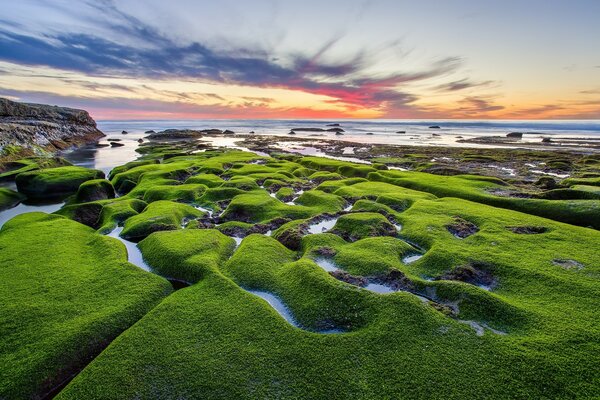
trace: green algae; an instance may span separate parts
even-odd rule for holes
[[[38,199],[58,197],[65,197],[76,193],[80,185],[87,181],[105,178],[102,171],[73,166],[66,166],[46,169],[24,172],[17,175],[15,181],[19,192],[30,198]]]
[[[161,200],[149,204],[142,212],[127,219],[124,224],[124,228],[121,234],[123,238],[134,241],[139,241],[154,232],[160,231],[181,229],[187,219],[199,218],[205,214],[189,205],[165,200]]]
[[[0,398],[40,398],[82,368],[114,338],[132,325],[172,290],[166,280],[140,270],[127,262],[125,249],[118,241],[94,233],[91,229],[62,217],[36,213],[27,213],[19,216],[6,223],[0,232],[0,266],[2,298],[0,305],[1,334],[0,355]]]
[[[11,208],[15,206],[25,199],[26,197],[12,190],[5,188],[0,188],[0,211]]]
[[[121,198],[69,205],[58,212],[76,219],[72,210],[88,207],[99,214],[94,227],[103,233],[124,222],[123,236],[138,241],[145,260],[157,274],[195,284],[170,296],[121,336],[62,391],[58,398],[120,398],[125,397],[208,398],[469,398],[478,392],[492,398],[549,398],[590,397],[599,390],[595,368],[598,362],[597,296],[600,260],[593,250],[600,241],[599,232],[543,218],[533,214],[579,223],[586,216],[592,225],[599,200],[559,200],[502,197],[501,191],[518,190],[499,178],[470,175],[444,176],[415,172],[388,171],[338,160],[293,156],[275,159],[237,151],[207,151],[121,168],[110,176],[115,188],[125,188]],[[248,291],[268,292],[280,299],[298,324],[291,326],[267,303]],[[308,225],[334,217],[338,220],[328,233],[308,234]],[[463,220],[477,228],[461,236],[450,227]],[[374,293],[361,281],[391,287],[389,294]],[[318,263],[325,257],[338,270],[331,273]],[[547,192],[554,199],[582,189],[563,189],[570,192]],[[212,216],[182,202],[213,209]],[[238,248],[231,237],[244,238]],[[273,238],[262,234],[268,229],[274,229]],[[170,150],[167,145],[159,150],[162,156]]]

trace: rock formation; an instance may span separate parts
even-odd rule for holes
[[[23,152],[36,153],[43,151],[54,151],[93,142],[105,136],[97,127],[95,122],[85,110],[38,104],[19,103],[0,97],[0,156]]]

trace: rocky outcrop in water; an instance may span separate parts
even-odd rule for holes
[[[19,103],[0,97],[0,156],[23,152],[37,153],[44,150],[53,151],[94,142],[105,135],[97,128],[96,123],[86,111],[77,109],[39,104]]]

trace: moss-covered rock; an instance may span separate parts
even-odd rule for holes
[[[164,279],[141,270],[128,262],[125,247],[116,240],[96,234],[92,229],[59,216],[40,213],[29,213],[18,216],[6,223],[0,232],[0,279],[3,283],[0,305],[0,328],[2,339],[0,343],[0,398],[42,398],[81,369],[116,337],[131,326],[172,290],[170,284]]]
[[[88,181],[81,184],[78,189],[74,200],[81,203],[102,200],[111,199],[115,197],[115,192],[113,187],[109,180],[102,179],[96,179]]]
[[[0,211],[2,211],[14,207],[20,203],[25,197],[25,196],[14,191],[6,188],[0,188]]]
[[[368,237],[381,236],[397,236],[397,229],[388,219],[379,213],[362,212],[360,213],[354,213],[342,216],[337,221],[332,231],[347,240],[354,241]]]
[[[227,259],[233,252],[235,241],[214,229],[189,229],[177,231],[167,232],[157,232],[152,234],[138,244],[146,260],[156,272],[164,276],[190,282],[198,282],[209,270],[218,270],[218,265]]]
[[[30,198],[36,199],[65,197],[76,193],[80,185],[87,181],[105,178],[102,171],[80,167],[72,166],[67,166],[20,173],[16,178],[16,182],[19,192]]]
[[[199,218],[205,214],[189,205],[164,200],[160,200],[149,204],[141,213],[130,218],[125,221],[124,228],[121,234],[123,238],[134,241],[139,241],[154,232],[181,229],[188,219]]]

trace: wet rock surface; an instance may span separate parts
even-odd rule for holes
[[[460,217],[454,217],[454,221],[450,224],[445,227],[451,234],[460,239],[464,239],[478,232],[479,228],[475,224],[464,219]]]
[[[544,233],[548,231],[548,228],[540,226],[512,226],[514,227],[510,227],[506,228],[508,229],[514,233],[519,234],[540,234]]]
[[[471,284],[491,290],[497,285],[497,281],[493,274],[489,271],[491,267],[487,265],[478,263],[472,263],[467,265],[457,267],[436,278],[438,280],[453,280],[460,281]]]
[[[38,104],[20,103],[5,99],[0,97],[0,150],[8,146],[14,146],[31,151],[38,148],[50,151],[55,151],[94,142],[105,136],[97,127],[95,122],[86,111],[77,109]]]

